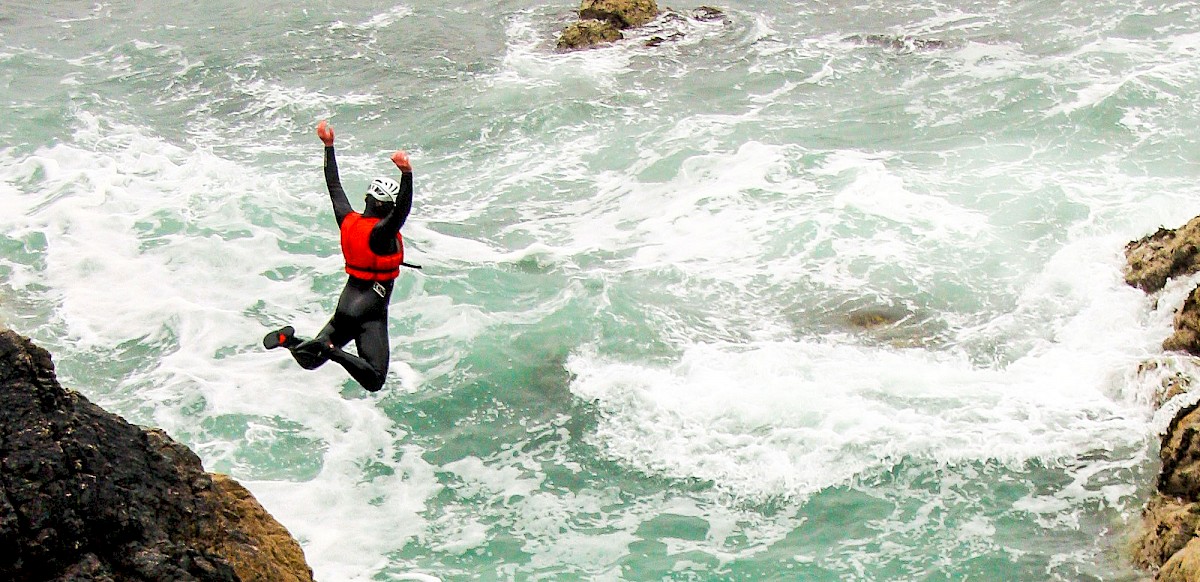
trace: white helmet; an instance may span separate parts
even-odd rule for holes
[[[367,194],[379,201],[394,203],[400,191],[400,186],[396,181],[389,178],[376,178],[370,184],[367,190]]]

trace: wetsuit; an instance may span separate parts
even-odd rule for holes
[[[382,388],[388,370],[390,351],[387,329],[388,307],[394,284],[394,277],[372,280],[349,275],[333,316],[315,338],[305,341],[290,337],[281,344],[288,348],[298,363],[306,369],[314,369],[331,360],[343,366],[352,377],[366,389],[373,392]],[[369,232],[369,248],[375,255],[392,255],[402,250],[398,233],[411,211],[413,193],[411,172],[402,172],[400,192],[394,204],[381,203],[369,197],[363,217],[379,219]],[[345,220],[353,211],[340,182],[333,146],[325,146],[324,173],[337,224],[341,228]],[[347,353],[342,348],[351,341],[355,342],[358,355]]]

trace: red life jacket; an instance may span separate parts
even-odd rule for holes
[[[371,230],[379,222],[379,218],[364,217],[361,213],[352,212],[344,218],[340,229],[342,250],[345,261],[345,271],[350,275],[361,279],[375,281],[393,280],[399,276],[399,268],[403,260],[403,240],[401,234],[397,232],[398,253],[386,255],[377,255],[370,249],[369,240]]]

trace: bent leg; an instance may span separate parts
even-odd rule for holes
[[[293,343],[287,346],[293,357],[302,368],[309,370],[319,368],[331,358],[328,347],[331,344],[339,348],[347,344],[350,338],[341,329],[344,325],[339,325],[337,313],[314,338],[307,340],[295,338]]]
[[[281,347],[288,349],[292,356],[302,368],[311,370],[319,367],[325,363],[328,359],[321,342],[315,339],[311,340],[305,340],[296,336],[293,327],[289,325],[268,333],[263,340],[263,346],[267,349],[273,349]],[[332,330],[332,320],[325,330]]]
[[[307,370],[311,370],[321,367],[329,358],[322,343],[318,338],[304,341],[295,347],[290,348],[291,355],[301,367]]]
[[[343,366],[352,377],[367,390],[373,392],[380,390],[385,382],[390,358],[389,340],[387,334],[386,319],[365,322],[362,327],[362,332],[356,340],[356,345],[359,355],[355,356],[344,351],[338,346],[328,346],[330,359]]]

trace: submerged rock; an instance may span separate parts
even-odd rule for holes
[[[847,315],[847,320],[850,325],[854,327],[866,330],[876,329],[881,327],[894,325],[905,318],[906,314],[898,312],[881,309],[868,309],[856,311]]]
[[[1158,381],[1154,392],[1150,397],[1150,402],[1154,409],[1159,409],[1167,402],[1178,396],[1191,390],[1196,381],[1178,358],[1170,357],[1165,357],[1157,359],[1144,361],[1138,368],[1138,376],[1143,378],[1152,377]]]
[[[644,42],[644,46],[651,47],[656,47],[666,43],[678,42],[683,40],[688,36],[684,31],[690,28],[696,23],[708,24],[717,23],[724,25],[730,24],[730,18],[720,9],[709,6],[702,6],[685,13],[668,8],[657,22],[656,33],[648,40]]]
[[[298,543],[239,485],[227,477],[206,473],[197,455],[159,430],[138,428],[58,384],[50,354],[14,332],[0,328],[0,579],[19,581],[212,581],[229,582],[259,580],[309,582],[313,577]]]
[[[905,52],[943,49],[950,45],[946,41],[937,39],[929,39],[904,35],[868,34],[870,35],[855,35],[845,38],[846,41],[882,47]]]
[[[690,16],[694,19],[707,22],[726,21],[728,18],[724,12],[718,8],[710,6],[701,6],[690,11]]]

